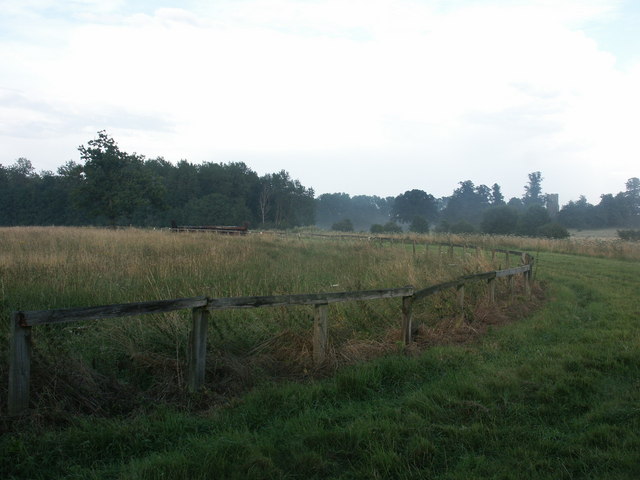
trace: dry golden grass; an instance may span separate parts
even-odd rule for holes
[[[0,229],[0,282],[2,322],[6,330],[10,311],[61,308],[199,296],[220,297],[350,291],[411,286],[422,288],[463,275],[496,269],[489,254],[478,255],[475,249],[457,249],[452,258],[447,250],[421,243],[410,245],[373,242],[366,239],[329,239],[298,236],[251,235],[242,237],[132,229],[116,230],[88,228],[22,227]],[[185,381],[186,346],[190,326],[188,311],[167,314],[38,327],[35,333],[37,357],[34,366],[34,378],[42,383],[33,387],[47,405],[59,397],[73,405],[83,401],[87,404],[76,408],[92,411],[126,408],[114,401],[123,385],[129,385],[137,394],[165,401],[181,397]],[[210,324],[208,370],[212,396],[234,394],[266,378],[309,375],[314,372],[311,360],[311,308],[304,307],[217,311]],[[394,299],[331,305],[330,312],[330,358],[327,369],[384,354],[399,348],[400,303]],[[416,321],[431,329],[430,342],[437,336],[436,319],[455,317],[455,300],[444,295],[430,299],[431,317],[416,311]],[[66,366],[82,364],[84,375],[65,375]],[[91,398],[92,384],[108,405]],[[80,397],[68,397],[77,385]],[[3,342],[1,350],[6,359],[7,344]],[[46,374],[56,370],[57,381]],[[469,319],[475,317],[470,306]]]

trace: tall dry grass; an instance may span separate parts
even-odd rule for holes
[[[2,326],[7,333],[10,311],[63,308],[199,296],[220,297],[349,291],[413,286],[421,288],[465,274],[493,269],[489,258],[468,250],[449,257],[447,249],[401,246],[358,239],[327,239],[253,234],[245,237],[132,229],[118,230],[88,228],[20,227],[0,229],[0,281]],[[176,312],[167,314],[35,327],[36,352],[35,377],[43,384],[34,390],[78,403],[79,384],[117,388],[104,398],[119,399],[121,385],[130,385],[136,392],[156,398],[174,397],[182,391],[190,312]],[[209,377],[220,395],[292,369],[311,368],[311,329],[313,310],[307,307],[219,311],[211,319]],[[355,358],[374,345],[393,345],[400,321],[399,300],[336,304],[330,307],[330,340],[336,359]],[[455,298],[434,299],[436,311],[449,316],[455,309]],[[78,370],[94,376],[90,382],[82,375],[61,380],[61,372]],[[90,388],[81,397],[85,409],[94,404]],[[7,341],[0,347],[6,359]],[[49,371],[59,372],[57,376],[47,376]],[[58,390],[68,384],[66,394]]]
[[[540,251],[615,259],[626,260],[640,260],[640,243],[625,241],[619,239],[589,238],[580,238],[556,239],[509,236],[465,235],[435,235],[430,237],[436,241],[473,244],[487,249],[496,248],[509,248],[533,253]]]

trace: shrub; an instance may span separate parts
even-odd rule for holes
[[[354,227],[350,219],[344,219],[338,222],[337,222],[332,225],[331,229],[335,231],[348,232],[352,232],[354,231]]]
[[[476,233],[477,230],[475,226],[464,220],[462,220],[450,226],[450,232],[456,234],[463,234]]]
[[[632,241],[640,241],[640,230],[634,230],[630,229],[628,230],[618,230],[617,233],[619,238],[623,240]]]
[[[421,233],[429,233],[429,224],[427,220],[420,216],[415,216],[409,228],[410,232]]]
[[[376,233],[374,234],[383,233],[402,233],[403,229],[399,225],[392,221],[390,221],[383,225],[377,224],[372,225],[370,229],[371,233]]]
[[[559,239],[568,238],[570,235],[567,229],[563,226],[556,222],[552,222],[541,226],[538,230],[538,236],[549,238]]]

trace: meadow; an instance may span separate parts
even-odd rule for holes
[[[477,238],[486,244],[535,249],[538,287],[533,301],[508,297],[506,286],[499,292],[500,308],[488,310],[481,288],[471,293],[476,299],[456,336],[452,295],[444,294],[417,311],[417,346],[405,349],[398,341],[398,300],[345,304],[330,308],[333,361],[322,371],[312,371],[309,361],[310,310],[301,308],[230,311],[216,315],[208,363],[206,392],[189,396],[181,389],[188,322],[178,314],[36,328],[33,414],[27,419],[3,419],[0,464],[2,478],[621,478],[640,476],[640,349],[638,259],[637,245],[616,242],[618,246],[536,243],[531,240]],[[7,331],[9,310],[55,308],[203,295],[214,296],[263,295],[430,285],[459,275],[492,269],[490,256],[458,255],[453,261],[434,246],[413,252],[410,245],[287,236],[216,237],[136,230],[52,229],[0,229],[0,285],[3,328]],[[436,238],[419,237],[419,246]]]
[[[118,230],[83,228],[16,228],[3,230],[0,256],[3,328],[7,329],[10,311],[77,307],[201,296],[221,297],[350,291],[400,287],[408,285],[427,286],[468,273],[491,270],[490,258],[470,254],[449,257],[445,248],[418,252],[364,239],[323,239],[298,236],[253,235],[242,237],[132,229]],[[129,318],[43,326],[33,330],[36,342],[34,400],[38,411],[83,411],[108,414],[110,410],[133,409],[146,398],[161,401],[190,402],[184,391],[187,339],[190,327],[189,311]],[[303,376],[312,373],[311,343],[312,309],[308,307],[277,307],[268,309],[215,312],[211,324],[211,395],[230,395],[272,377]],[[399,299],[331,305],[331,354],[326,370],[392,349],[399,338]],[[454,311],[453,303],[443,294],[433,309],[441,316]],[[118,400],[121,396],[131,401],[130,406]],[[50,371],[79,373],[50,375]],[[7,343],[2,348],[6,358]]]

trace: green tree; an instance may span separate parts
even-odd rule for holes
[[[315,221],[315,206],[313,189],[305,187],[297,180],[291,179],[289,173],[283,170],[277,173],[260,176],[259,190],[268,193],[264,198],[264,204],[261,196],[261,208],[265,222],[277,228],[289,228],[299,226],[313,225]]]
[[[424,218],[420,216],[416,215],[413,219],[409,227],[409,231],[417,233],[429,233],[430,227],[428,221]]]
[[[397,196],[394,201],[391,212],[392,218],[403,223],[407,223],[412,222],[415,217],[419,216],[427,220],[432,220],[436,218],[438,214],[436,200],[432,195],[428,194],[422,190],[414,189]]]
[[[517,228],[517,234],[525,236],[537,236],[539,233],[539,228],[548,223],[550,223],[550,218],[546,209],[539,205],[532,205],[520,216]]]
[[[451,233],[458,234],[470,234],[477,232],[476,226],[471,223],[465,220],[461,220],[449,226],[449,230]]]
[[[110,138],[105,131],[99,131],[97,138],[89,141],[87,146],[79,146],[81,158],[85,163],[82,167],[82,182],[78,187],[76,198],[83,209],[96,216],[104,216],[110,225],[115,225],[118,219],[126,218],[133,213],[136,208],[147,205],[158,205],[162,203],[164,194],[164,189],[159,178],[143,168],[144,158],[135,154],[128,154],[119,149],[114,139]]]
[[[316,224],[322,228],[327,228],[339,222],[345,218],[351,218],[350,213],[352,206],[352,200],[348,193],[326,193],[321,195],[315,200],[316,208]]]
[[[543,179],[541,172],[537,171],[528,174],[529,181],[527,185],[525,185],[525,193],[523,197],[523,203],[526,208],[533,205],[538,205],[542,206],[544,203],[544,198],[542,194],[541,184]]]
[[[626,185],[626,190],[624,193],[625,198],[627,199],[630,217],[629,226],[636,226],[640,225],[640,178],[634,177],[627,180]]]
[[[595,214],[602,225],[608,227],[618,227],[629,226],[632,215],[630,208],[630,204],[627,197],[621,192],[620,192],[614,196],[613,194],[607,194],[601,195],[601,200],[595,209]]]
[[[501,191],[501,188],[499,184],[495,183],[492,187],[490,198],[490,202],[492,206],[496,206],[505,205],[504,197]]]
[[[592,228],[601,226],[598,218],[596,215],[596,207],[588,203],[587,198],[581,195],[578,201],[570,201],[562,207],[558,214],[558,222],[565,227],[570,228],[582,229],[587,228]]]
[[[483,214],[481,224],[481,228],[484,233],[500,235],[506,235],[515,233],[518,221],[518,213],[516,209],[503,204],[489,208]]]
[[[462,221],[474,225],[478,225],[482,217],[482,213],[490,206],[490,202],[491,190],[484,185],[476,187],[472,181],[468,180],[459,183],[459,187],[455,189],[452,195],[448,200],[442,213],[442,217],[449,226]]]

